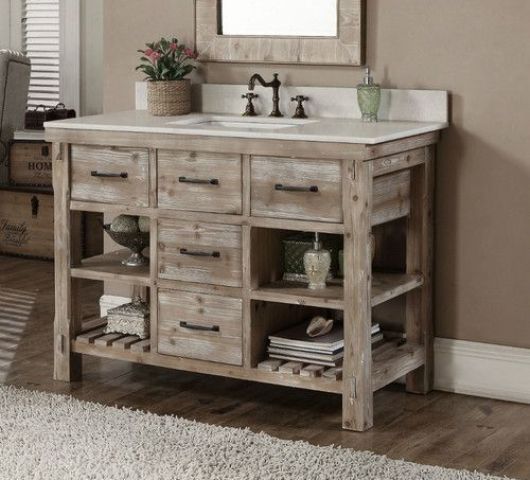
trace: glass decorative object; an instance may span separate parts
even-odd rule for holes
[[[308,288],[313,290],[326,289],[326,280],[328,277],[331,265],[331,255],[329,251],[322,248],[322,244],[319,238],[319,234],[315,232],[315,238],[313,248],[305,252],[304,257],[304,267],[309,283]]]
[[[362,115],[361,120],[364,122],[378,122],[378,116],[381,100],[381,88],[379,84],[375,84],[371,75],[370,68],[366,68],[365,75],[363,83],[358,85],[357,88],[358,103]]]
[[[283,239],[283,280],[290,282],[299,282],[308,283],[308,279],[305,271],[303,259],[305,252],[313,248],[314,238],[314,234],[304,232],[291,235]],[[319,237],[323,247],[331,253],[331,266],[327,280],[330,281],[335,277],[338,271],[338,252],[342,247],[342,239],[339,235],[324,234],[320,234]]]

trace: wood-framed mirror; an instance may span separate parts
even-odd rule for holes
[[[196,0],[196,45],[202,61],[244,63],[258,63],[360,66],[364,64],[365,10],[365,0]]]

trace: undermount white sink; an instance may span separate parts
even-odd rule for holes
[[[271,130],[291,128],[311,123],[315,123],[317,121],[302,119],[292,119],[265,117],[219,117],[209,116],[211,117],[193,118],[188,118],[167,123],[170,125],[180,127],[224,129],[235,130],[252,130],[256,129],[263,130]]]

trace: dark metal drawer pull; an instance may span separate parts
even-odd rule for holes
[[[196,251],[192,251],[185,249],[180,249],[180,254],[185,255],[201,257],[207,257],[220,258],[220,252],[216,251],[210,252]]]
[[[179,324],[181,328],[185,328],[187,329],[199,331],[203,331],[220,332],[220,327],[218,326],[206,326],[189,324],[188,322],[182,321]]]
[[[292,192],[304,192],[317,193],[320,191],[319,190],[318,186],[303,187],[293,186],[284,185],[280,184],[276,184],[275,186],[275,190],[279,191]]]
[[[179,182],[182,183],[198,184],[213,185],[219,185],[219,180],[217,179],[198,179],[183,177],[179,177]]]
[[[126,179],[128,178],[128,174],[127,172],[115,173],[107,173],[95,171],[91,171],[91,176],[93,177],[106,178],[119,178]]]

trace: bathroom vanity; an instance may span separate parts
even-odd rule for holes
[[[53,144],[55,203],[56,297],[55,342],[55,379],[70,381],[80,378],[82,354],[342,395],[344,428],[363,432],[373,425],[373,392],[406,375],[408,392],[427,393],[432,387],[432,263],[434,156],[443,121],[387,121],[368,125],[354,119],[318,119],[300,120],[257,117],[248,119],[227,115],[196,114],[178,118],[154,118],[142,110],[48,123],[45,137]],[[266,358],[267,336],[317,313],[330,310],[343,312],[345,341],[343,376],[338,378],[312,377],[264,371],[256,367]],[[87,279],[145,287],[152,307],[150,340],[129,343],[105,336],[95,322],[85,326],[80,310],[80,284]],[[321,290],[310,290],[304,285],[282,281],[281,244],[286,235],[299,231],[337,234],[344,238],[344,280]],[[121,265],[125,252],[111,251],[98,257],[82,258],[79,238],[74,234],[82,212],[101,212],[110,217],[125,213],[150,217],[150,266],[132,268]],[[406,261],[401,271],[372,271],[371,233],[374,227],[401,220],[406,227]],[[372,308],[399,297],[406,297],[405,341],[388,339],[374,350],[371,344]]]

